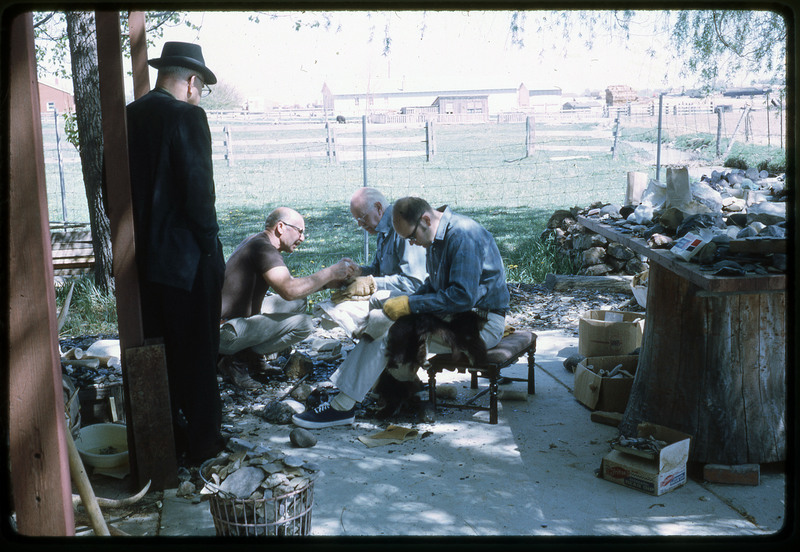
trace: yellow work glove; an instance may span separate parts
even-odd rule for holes
[[[355,278],[351,283],[341,290],[336,291],[331,294],[331,298],[334,303],[337,304],[354,297],[367,297],[373,294],[377,288],[374,278],[370,274],[369,276],[359,277]]]
[[[406,294],[401,296],[398,296],[387,299],[383,306],[383,311],[386,315],[386,316],[392,320],[396,320],[401,317],[411,314],[409,303],[409,298]]]

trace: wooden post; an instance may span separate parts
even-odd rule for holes
[[[8,141],[9,200],[0,203],[6,234],[9,238],[8,279],[9,302],[8,347],[8,430],[10,477],[18,533],[28,536],[73,536],[74,527],[59,348],[57,340],[56,306],[47,209],[42,132],[31,12],[14,16],[8,29],[8,83],[9,127],[14,129],[12,139]]]
[[[535,126],[535,121],[533,116],[526,116],[526,157],[530,155],[534,152]]]
[[[723,119],[721,105],[713,108],[717,115],[717,122],[716,145],[716,157],[720,157],[721,136]]]
[[[111,225],[115,283],[126,408],[130,463],[136,486],[141,487],[146,481],[151,480],[153,490],[160,490],[177,485],[177,465],[163,346],[144,344],[138,276],[135,260],[135,245],[128,156],[119,17],[119,12],[97,11],[96,18],[105,166],[115,168],[106,171],[107,197]]]
[[[150,89],[149,74],[147,59],[146,26],[145,13],[140,11],[132,11],[128,14],[131,51],[132,67],[134,87],[134,98],[136,99],[148,93]]]

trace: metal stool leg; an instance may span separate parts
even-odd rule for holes
[[[490,390],[490,417],[489,424],[498,424],[498,371],[492,371],[489,384]]]
[[[429,399],[429,400],[434,411],[436,410],[436,390],[435,392],[436,384],[436,369],[431,366],[428,370]]]

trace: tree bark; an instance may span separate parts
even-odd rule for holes
[[[97,59],[97,46],[94,14],[90,12],[65,12],[75,95],[76,115],[80,147],[80,154],[92,236],[95,260],[94,276],[96,285],[103,291],[113,291],[112,252],[110,223],[106,209],[103,185],[103,143]]]

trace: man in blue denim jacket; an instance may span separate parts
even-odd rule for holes
[[[447,206],[434,210],[424,199],[413,197],[399,199],[393,206],[393,225],[397,233],[410,241],[427,249],[426,259],[429,276],[421,287],[411,295],[394,295],[383,302],[383,311],[389,319],[394,320],[412,313],[430,313],[445,317],[453,314],[473,310],[486,320],[479,334],[488,349],[500,343],[505,327],[505,316],[510,300],[502,259],[494,239],[488,231],[472,219],[452,212]],[[341,391],[336,397],[311,411],[295,415],[292,421],[297,425],[308,428],[320,428],[354,423],[355,404],[364,398],[386,368],[386,333],[380,338],[373,340],[363,339],[350,353],[331,379]],[[433,337],[428,340],[428,353],[450,352],[450,348],[443,342]],[[402,367],[390,372],[395,379],[408,381],[416,376],[416,371]]]

